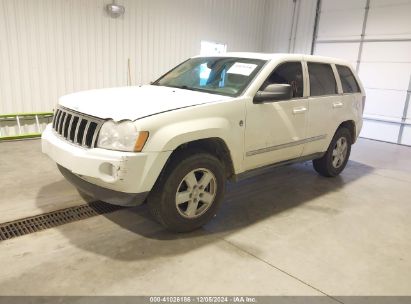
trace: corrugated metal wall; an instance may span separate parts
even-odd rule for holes
[[[262,51],[267,52],[302,53],[310,55],[314,28],[315,15],[317,0],[301,0],[297,1],[287,0],[279,0],[277,1],[267,1],[266,4],[264,18],[264,31]]]
[[[206,40],[227,43],[229,51],[260,51],[262,47],[263,24],[262,19],[266,0],[258,0],[120,0],[116,2],[126,7],[125,15],[118,19],[112,19],[105,14],[104,6],[112,0],[0,0],[0,113],[43,111],[50,111],[55,105],[59,96],[70,92],[87,89],[127,85],[127,63],[130,58],[132,84],[147,83],[181,61],[200,52],[200,40]]]

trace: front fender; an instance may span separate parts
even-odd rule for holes
[[[202,118],[169,124],[161,128],[151,137],[147,147],[151,151],[172,151],[182,144],[201,139],[215,137],[222,139],[230,149],[229,133],[231,128],[231,124],[227,119],[219,117],[214,117],[212,118]]]
[[[213,138],[219,138],[224,142],[229,150],[235,173],[239,172],[242,168],[243,152],[243,133],[229,120],[223,117],[210,117],[208,118],[199,118],[166,124],[155,132],[151,137],[150,133],[149,141],[144,149],[147,151],[173,151],[182,144],[202,139]]]

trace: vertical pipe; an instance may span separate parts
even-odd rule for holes
[[[405,124],[407,117],[410,102],[411,94],[411,75],[410,77],[409,84],[406,96],[401,123],[397,141],[398,144],[401,144],[403,135],[404,127],[405,129]]]
[[[315,20],[314,25],[312,42],[311,49],[311,55],[313,55],[315,50],[316,40],[317,40],[318,30],[320,15],[321,4],[321,0],[317,0],[316,11]]]
[[[300,17],[301,5],[301,0],[299,0],[297,4],[295,22],[293,33],[292,46],[291,51],[292,49],[292,53],[296,52],[295,51],[295,46],[297,33],[298,29],[298,25]]]
[[[362,30],[359,49],[357,60],[356,69],[356,71],[358,75],[361,59],[362,55],[362,51],[364,42],[366,27],[368,16],[369,8],[370,4],[370,0],[367,0],[365,8]]]
[[[41,129],[38,117],[38,115],[35,115],[35,119],[38,132],[39,133],[41,133]]]
[[[127,85],[130,86],[132,85],[131,78],[131,67],[130,58],[128,58],[127,71],[128,69],[127,78]]]
[[[288,53],[292,52],[291,51],[291,45],[292,39],[294,28],[295,19],[296,7],[296,1],[298,0],[293,0],[293,12],[292,17],[291,28],[289,38]]]
[[[19,117],[20,116],[16,115],[16,119],[18,127],[19,133],[20,136],[22,134],[21,130],[21,126],[20,122]]]

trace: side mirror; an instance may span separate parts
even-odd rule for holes
[[[272,102],[274,101],[283,100],[287,100],[292,98],[293,93],[291,85],[287,84],[271,84],[266,87],[263,91],[258,91],[255,96],[253,100],[254,103]]]

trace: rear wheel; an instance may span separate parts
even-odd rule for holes
[[[344,169],[348,161],[350,155],[351,147],[352,140],[350,132],[347,128],[342,127],[337,130],[326,152],[323,157],[319,159],[313,160],[313,165],[315,170],[320,174],[327,177],[332,177],[336,176],[341,173]]]
[[[160,177],[152,191],[148,199],[148,206],[151,212],[158,222],[170,230],[178,232],[186,232],[194,230],[202,226],[209,221],[215,214],[223,198],[225,187],[225,179],[224,168],[219,159],[207,153],[201,152],[189,155],[187,152],[176,156],[170,163]]]

